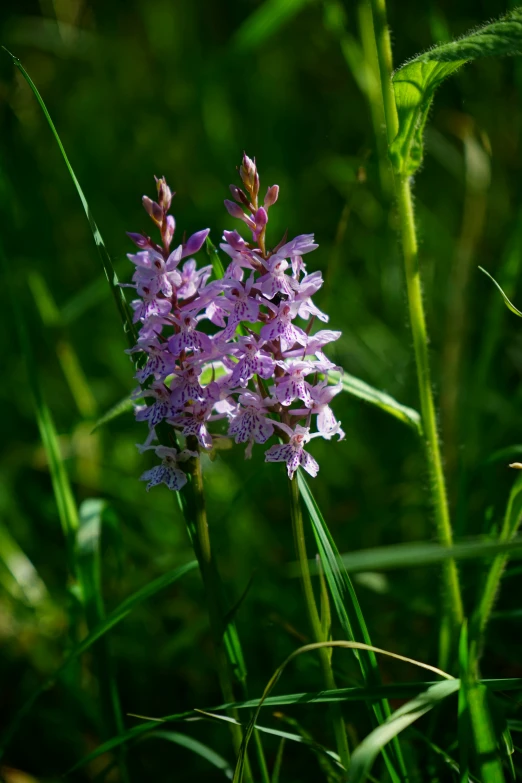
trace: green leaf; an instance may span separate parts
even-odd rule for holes
[[[459,777],[460,783],[467,783],[469,772],[469,751],[472,745],[471,729],[468,696],[467,688],[463,687],[459,689],[458,706],[458,742],[460,766]],[[466,679],[470,668],[469,663],[468,638],[467,625],[465,621],[461,630],[459,645],[459,667],[461,680]]]
[[[371,647],[371,641],[355,591],[347,572],[341,564],[339,553],[319,508],[300,469],[297,474],[299,489],[308,511],[326,580],[328,584],[339,621],[346,637],[351,640],[361,639]],[[379,686],[381,682],[377,661],[374,652],[368,651],[356,654],[364,681],[366,686]],[[387,700],[372,705],[374,721],[379,725],[391,713]],[[404,776],[406,773],[401,751],[396,740],[393,746],[394,758]],[[398,779],[395,765],[385,751],[384,758],[392,780]]]
[[[217,279],[222,279],[224,276],[224,269],[217,249],[208,236],[206,237],[205,244],[205,248],[208,256],[211,262],[214,274]]]
[[[160,730],[162,731],[155,731],[147,735],[144,739],[150,740],[156,738],[168,741],[185,748],[205,759],[213,766],[223,771],[223,772],[228,779],[232,779],[233,775],[233,771],[228,761],[216,752],[196,739],[184,734],[177,732]]]
[[[433,708],[437,703],[458,691],[460,684],[459,680],[449,680],[434,684],[424,692],[398,709],[368,735],[354,751],[348,773],[348,783],[363,783],[366,779],[377,756],[388,742]]]
[[[398,116],[399,130],[390,147],[390,155],[395,171],[404,176],[411,176],[421,164],[423,155],[423,131],[435,91],[444,80],[467,62],[484,57],[514,55],[522,53],[522,10],[517,9],[496,22],[484,26],[455,41],[437,46],[415,57],[396,71],[393,77],[393,84]]]
[[[100,257],[107,280],[110,286],[128,339],[131,346],[135,345],[137,341],[137,334],[131,311],[121,287],[111,259],[90,209],[82,189],[67,156],[60,138],[44,102],[36,86],[18,58],[6,49],[2,47],[12,59],[14,65],[18,68],[34,94],[43,112],[55,139],[76,189],[87,217],[96,246]]]
[[[125,618],[137,605],[171,584],[198,566],[197,561],[192,561],[172,570],[150,582],[127,598],[117,607],[106,616],[105,620],[94,629],[68,653],[60,667],[30,696],[10,721],[0,741],[0,758],[22,719],[30,710],[40,695],[51,687],[70,664],[86,651],[98,640]]]
[[[422,433],[421,419],[419,413],[413,409],[399,403],[387,393],[378,390],[361,380],[345,372],[341,373],[331,372],[328,376],[330,382],[335,384],[341,382],[344,391],[356,397],[372,404],[403,422],[414,429],[418,434]]]
[[[50,597],[46,587],[34,565],[21,548],[6,526],[0,522],[0,560],[5,568],[0,574],[0,581],[4,589],[17,601],[21,601],[28,606],[39,610],[41,616],[46,605],[50,605]]]
[[[515,306],[509,299],[501,287],[498,283],[487,270],[479,266],[479,269],[491,279],[500,292],[506,305],[510,311],[517,315],[517,316],[522,317],[522,312],[515,307]]]

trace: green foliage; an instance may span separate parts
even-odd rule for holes
[[[411,176],[419,167],[423,158],[423,141],[424,129],[435,91],[445,79],[466,63],[482,57],[495,57],[522,54],[522,10],[515,10],[498,21],[484,26],[455,41],[437,46],[415,57],[399,68],[393,76],[393,85],[396,101],[399,125],[398,133],[391,145],[390,154],[395,170],[402,175]]]

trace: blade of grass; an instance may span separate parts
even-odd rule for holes
[[[36,690],[31,695],[11,719],[0,740],[0,759],[6,748],[24,716],[28,713],[40,695],[53,686],[56,681],[72,662],[85,652],[99,639],[120,622],[139,604],[174,582],[190,571],[197,567],[197,561],[190,561],[189,563],[169,571],[165,574],[150,582],[128,597],[118,606],[108,614],[103,622],[95,628],[67,654],[61,666]]]
[[[265,700],[279,680],[289,663],[302,654],[328,647],[355,650],[382,654],[420,667],[434,672],[452,683],[456,683],[455,691],[458,687],[458,681],[450,675],[435,667],[404,656],[359,642],[351,641],[332,641],[309,644],[295,650],[277,669],[264,690],[263,694],[245,731],[234,775],[234,783],[240,783],[243,779],[247,746],[261,709]]]
[[[212,749],[194,738],[178,732],[170,731],[155,731],[143,738],[144,740],[157,739],[165,740],[187,749],[203,758],[210,764],[223,772],[228,779],[232,779],[233,775],[233,771],[228,761]]]
[[[91,229],[107,280],[110,286],[128,338],[132,347],[137,341],[137,333],[132,318],[132,314],[122,289],[119,285],[118,277],[114,269],[111,258],[107,250],[82,189],[70,163],[60,138],[44,102],[36,86],[21,63],[20,59],[6,49],[2,47],[11,58],[13,63],[19,70],[32,91],[40,106],[58,146],[80,199]]]
[[[305,6],[311,3],[311,0],[265,0],[255,11],[250,14],[235,33],[234,38],[235,47],[237,51],[245,52],[254,49],[275,33]]]
[[[298,487],[309,514],[322,565],[341,627],[348,638],[353,641],[361,638],[370,649],[371,641],[361,608],[351,581],[346,571],[341,565],[338,551],[319,508],[300,469],[297,474]],[[369,649],[361,654],[356,653],[365,685],[370,686],[377,686],[381,684],[377,661],[374,653]],[[372,705],[373,719],[378,726],[391,712],[388,703],[385,699]],[[406,777],[406,769],[398,741],[394,739],[392,747],[393,756],[402,776]],[[385,750],[384,759],[393,781],[398,777],[391,759]]]
[[[344,391],[377,407],[398,419],[412,428],[416,431],[418,435],[422,435],[422,430],[421,419],[419,413],[413,409],[403,405],[386,393],[376,389],[365,382],[347,373],[330,372],[328,375],[329,382],[336,384],[341,382]]]
[[[428,712],[442,700],[458,691],[460,685],[459,680],[449,680],[434,685],[414,699],[404,704],[368,735],[360,744],[353,753],[350,767],[348,771],[348,783],[363,783],[366,779],[377,756],[386,744],[398,734]]]

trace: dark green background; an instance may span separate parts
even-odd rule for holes
[[[126,231],[149,229],[140,196],[154,193],[153,175],[164,175],[177,194],[173,206],[180,232],[210,227],[214,243],[235,223],[221,206],[244,149],[258,160],[262,186],[280,184],[280,200],[270,214],[269,242],[274,245],[287,227],[290,236],[314,231],[320,248],[307,259],[309,270],[322,269],[326,282],[316,301],[344,336],[329,352],[346,370],[412,406],[419,405],[393,205],[380,186],[371,114],[360,86],[364,65],[357,52],[357,3],[145,0],[6,2],[0,12],[0,41],[18,55],[41,91],[122,280],[132,275]],[[94,496],[107,498],[120,523],[104,537],[104,587],[108,608],[154,577],[192,558],[182,519],[166,487],[147,494],[137,478],[153,461],[133,448],[146,434],[128,412],[91,437],[92,421],[135,388],[124,336],[77,194],[37,102],[5,53],[0,58],[0,179],[1,239],[9,270],[1,284],[1,523],[34,565],[47,590],[32,601],[15,596],[7,572],[8,550],[0,544],[1,721],[58,665],[67,646],[71,600],[66,591],[65,548],[31,402],[32,373],[27,372],[14,329],[8,289],[19,299],[29,325],[36,358],[78,501]],[[454,525],[459,537],[490,532],[499,524],[513,476],[505,465],[522,454],[520,423],[521,322],[505,310],[494,287],[476,268],[484,265],[521,305],[522,287],[516,285],[522,263],[521,132],[522,62],[509,59],[479,62],[460,71],[437,94],[429,122],[425,162],[414,183],[436,394],[443,393],[442,423]],[[259,694],[275,668],[309,633],[299,587],[285,572],[293,556],[286,483],[281,466],[265,465],[260,447],[248,463],[238,446],[204,463],[212,538],[232,603],[256,574],[237,619],[246,654],[252,694]],[[314,441],[311,449],[322,466],[313,488],[341,552],[434,537],[423,451],[413,431],[359,400],[341,394],[333,404],[347,434],[344,443]],[[111,636],[124,712],[159,715],[219,702],[201,584],[195,572],[135,611]],[[104,737],[91,661],[89,656],[38,702],[10,746],[6,764],[51,782]],[[356,586],[374,644],[436,664],[439,570],[422,568],[358,578]],[[437,41],[449,39],[510,9],[502,2],[401,2],[388,6],[396,65]],[[187,751],[155,740],[131,750],[133,780],[219,780],[220,775]],[[483,662],[483,676],[521,676],[518,621],[497,620],[491,625]],[[287,746],[283,781],[316,780],[321,773],[308,750]],[[314,660],[302,657],[284,677],[279,692],[318,689],[321,681]],[[65,349],[76,353],[88,386],[76,402],[57,358]],[[332,744],[323,708],[287,709],[321,742]],[[448,780],[437,759],[412,740],[408,748],[422,780]],[[201,722],[186,730],[230,757],[227,728]],[[469,564],[462,568],[465,601],[473,607],[482,570]],[[499,610],[517,609],[521,578],[513,571],[500,599]],[[370,730],[365,710],[355,705],[346,711],[355,742]],[[419,677],[410,667],[382,660],[383,680],[396,682]],[[49,326],[50,295],[68,323]],[[349,679],[358,677],[348,652],[336,660]],[[448,748],[457,732],[449,717],[439,738]],[[449,358],[455,339],[462,352],[453,370]],[[272,764],[278,741],[267,739],[268,757]],[[98,768],[92,767],[74,779],[92,780]],[[267,711],[264,723],[286,728]]]

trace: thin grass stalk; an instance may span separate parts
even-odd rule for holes
[[[313,637],[316,642],[325,642],[324,633],[314,594],[306,548],[306,544],[300,500],[300,494],[297,479],[289,480],[292,527],[297,558],[300,565],[302,587]],[[333,726],[338,752],[344,767],[348,769],[350,761],[350,755],[346,732],[339,704],[335,704],[330,707]],[[331,662],[331,652],[325,647],[319,649],[320,659],[326,689],[333,690],[337,689]]]
[[[418,246],[410,181],[406,175],[395,174],[395,183],[407,289],[407,293],[417,372],[424,438],[438,539],[442,545],[449,547],[453,545],[453,534],[450,520],[432,387],[428,345],[428,337],[423,302],[418,257]],[[392,72],[392,58],[390,36],[386,20],[386,0],[372,0],[372,7],[385,116],[389,144],[398,133],[398,118],[391,78]],[[457,567],[454,560],[448,560],[443,567],[444,581],[444,597],[447,617],[453,629],[461,625],[464,614]],[[442,658],[446,659],[449,654],[448,644],[440,647]]]
[[[182,497],[182,506],[188,524],[194,550],[199,566],[204,586],[211,630],[214,639],[216,668],[222,694],[226,704],[236,701],[234,692],[232,675],[225,646],[225,629],[222,604],[222,589],[212,551],[206,509],[201,461],[201,457],[194,459],[189,484],[189,492],[185,491]],[[239,754],[243,738],[242,726],[235,723],[229,723],[235,754]],[[251,783],[253,779],[248,759],[245,765],[245,779]],[[237,710],[230,710],[230,716],[239,721]],[[187,445],[193,450],[196,445],[188,439]]]

